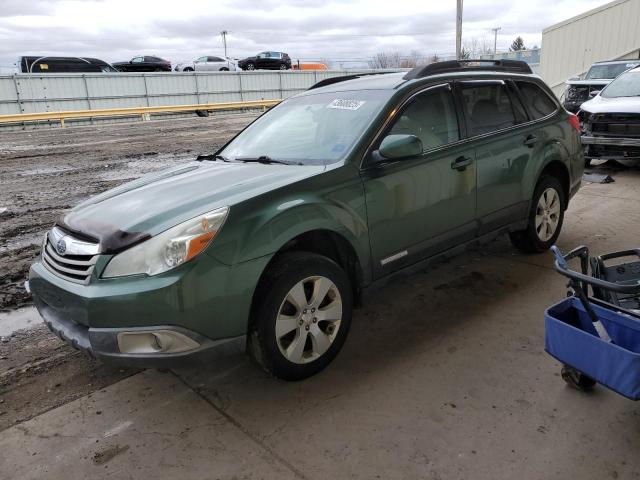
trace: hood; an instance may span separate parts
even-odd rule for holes
[[[580,108],[584,111],[591,113],[640,113],[640,97],[625,97],[607,98],[599,95],[582,104]]]
[[[267,165],[250,163],[194,162],[182,166],[151,174],[91,198],[72,209],[57,222],[59,226],[80,236],[100,243],[103,253],[113,253],[198,215],[225,206],[230,206],[269,191],[309,177],[324,171],[325,166],[292,166],[271,164]]]
[[[613,79],[592,79],[588,80],[575,80],[573,81],[569,80],[565,82],[568,86],[598,86],[603,87],[609,84]]]

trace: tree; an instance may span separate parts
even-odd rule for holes
[[[462,49],[460,53],[460,60],[466,60],[470,59],[470,55],[472,53],[469,51],[464,47],[462,47]]]
[[[436,54],[433,54],[429,60],[429,63],[437,63],[441,61],[441,57]]]
[[[518,36],[512,43],[510,47],[510,51],[518,51],[525,50],[526,48],[523,41],[522,37]]]
[[[369,67],[373,69],[399,68],[401,60],[400,54],[396,52],[389,54],[384,52],[380,52],[373,56],[369,61]]]

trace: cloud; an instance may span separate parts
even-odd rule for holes
[[[404,1],[393,4],[385,0],[219,0],[214,3],[202,0],[182,0],[178,2],[167,0],[0,0],[0,66],[13,63],[19,56],[26,54],[92,56],[111,61],[125,60],[136,54],[156,54],[175,62],[208,53],[219,54],[223,51],[219,31],[228,30],[229,56],[240,58],[266,49],[286,51],[295,59],[310,60],[327,59],[353,66],[382,51],[408,54],[415,50],[424,55],[453,53],[455,40],[455,2]],[[605,3],[605,0],[540,0],[536,2],[515,2],[511,0],[465,0],[463,37],[494,40],[490,28],[499,26],[498,48],[506,49],[517,35],[522,35],[527,45],[540,44],[541,31],[549,25]]]

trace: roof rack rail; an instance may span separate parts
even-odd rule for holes
[[[392,73],[397,73],[395,72],[373,72],[369,73],[364,73],[342,76],[328,78],[320,81],[311,86],[306,90],[310,90],[326,86],[345,81],[356,79],[365,76],[378,75]]]
[[[407,80],[415,79],[443,73],[466,71],[501,71],[505,72],[529,74],[533,73],[530,67],[526,62],[519,60],[482,60],[470,59],[468,60],[455,60],[438,62],[423,66],[416,67],[407,73],[403,78]]]

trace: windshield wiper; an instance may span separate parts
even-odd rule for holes
[[[281,160],[273,159],[266,155],[263,155],[258,157],[239,157],[235,159],[236,161],[248,163],[276,164],[293,165],[304,165],[300,162],[292,162]]]
[[[225,162],[229,162],[231,161],[222,155],[218,154],[208,154],[206,155],[199,155],[196,157],[196,161],[210,160],[214,161],[219,160],[221,160]]]

